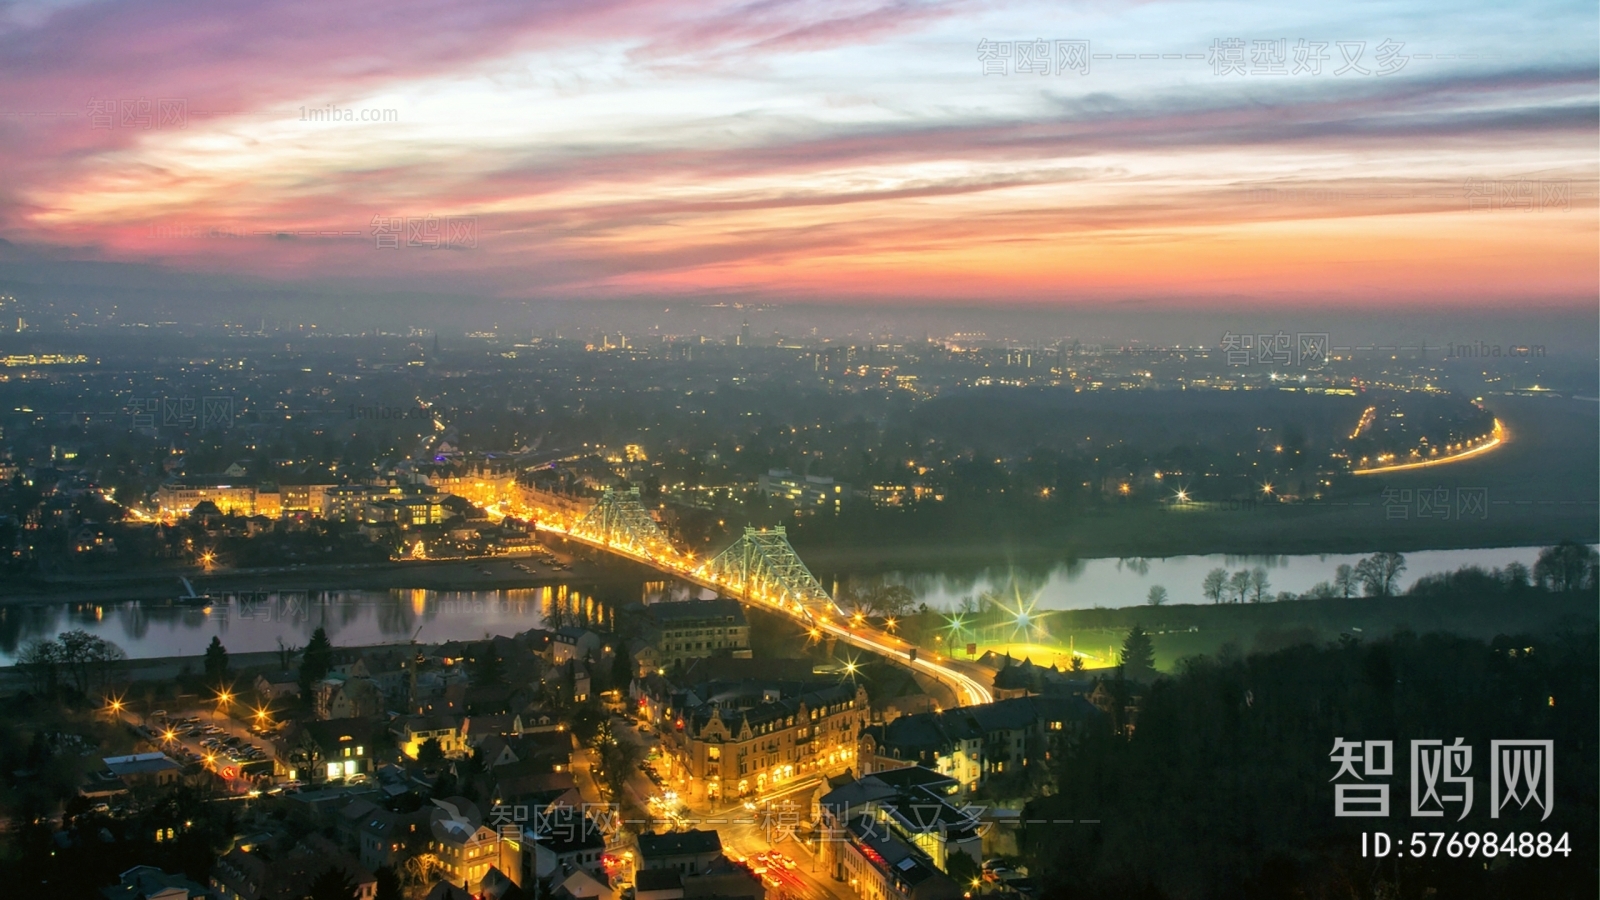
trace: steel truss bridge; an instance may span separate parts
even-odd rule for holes
[[[985,685],[939,658],[925,659],[911,653],[910,645],[891,636],[877,634],[858,621],[853,625],[791,547],[783,526],[767,528],[746,527],[742,536],[727,548],[707,561],[679,551],[661,530],[634,488],[623,491],[606,490],[589,510],[569,525],[541,522],[539,526],[585,544],[628,558],[745,603],[783,612],[807,625],[814,639],[825,632],[852,645],[899,660],[954,687],[959,702],[971,704],[992,702],[992,694]]]

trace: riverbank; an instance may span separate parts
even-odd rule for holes
[[[105,575],[45,577],[10,583],[0,590],[0,605],[79,602],[102,603],[169,601],[183,592],[179,577],[190,579],[197,592],[215,595],[246,592],[371,591],[402,590],[453,591],[533,589],[576,582],[588,584],[625,583],[647,577],[661,577],[642,566],[617,558],[594,559],[592,551],[561,555],[561,561],[571,567],[564,571],[537,568],[531,573],[514,567],[528,562],[527,558],[497,557],[459,560],[405,560],[371,564],[312,566],[250,570],[220,570],[180,569]]]

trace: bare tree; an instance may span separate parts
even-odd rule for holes
[[[1233,601],[1242,603],[1248,594],[1251,582],[1250,573],[1246,570],[1237,570],[1229,579],[1228,583]]]
[[[1355,575],[1361,582],[1367,596],[1388,597],[1393,595],[1399,576],[1406,568],[1404,557],[1400,554],[1392,552],[1381,552],[1360,561],[1355,568]]]
[[[31,639],[22,646],[16,658],[16,664],[27,676],[34,693],[47,696],[54,694],[59,682],[61,658],[61,645],[54,640],[44,639]]]
[[[1264,567],[1256,566],[1250,572],[1250,588],[1253,602],[1260,603],[1269,587],[1268,574]]]
[[[1160,606],[1167,602],[1168,598],[1168,593],[1166,587],[1159,585],[1153,585],[1149,590],[1147,594],[1147,600],[1150,605],[1155,606]]]
[[[1360,580],[1357,576],[1352,566],[1348,564],[1340,564],[1336,570],[1333,583],[1333,587],[1339,592],[1339,596],[1346,598],[1353,596]]]
[[[126,654],[118,645],[80,629],[59,634],[60,663],[79,692],[87,694],[94,685],[106,681],[113,663],[126,658]]]
[[[1581,589],[1596,565],[1596,552],[1588,547],[1573,541],[1564,541],[1556,545],[1542,549],[1533,570],[1533,577],[1540,586],[1558,592],[1575,591]]]
[[[1205,576],[1202,583],[1203,595],[1214,603],[1220,603],[1227,580],[1227,572],[1221,568],[1216,568],[1209,571]]]

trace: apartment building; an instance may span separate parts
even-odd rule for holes
[[[742,607],[737,601],[729,599],[656,602],[646,608],[651,622],[650,635],[658,667],[669,667],[680,661],[717,656],[750,657],[749,626]]]
[[[853,767],[860,730],[869,712],[866,689],[850,683],[821,686],[790,683],[705,684],[691,692],[697,702],[679,707],[685,711],[667,727],[663,745],[672,761],[671,776],[679,793],[688,798],[713,800],[753,795],[797,778],[814,774],[835,775]]]
[[[160,486],[155,494],[160,516],[171,518],[186,516],[201,502],[210,501],[225,515],[235,514],[247,516],[256,514],[256,486],[224,478],[199,476],[171,480]]]

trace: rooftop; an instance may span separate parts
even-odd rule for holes
[[[120,778],[130,775],[149,774],[169,770],[182,769],[181,765],[160,752],[146,753],[104,758],[103,763],[112,774]]]
[[[659,834],[647,833],[640,834],[637,839],[640,856],[647,860],[655,858],[710,853],[720,853],[723,847],[717,830],[690,830],[681,832],[667,832]]]

